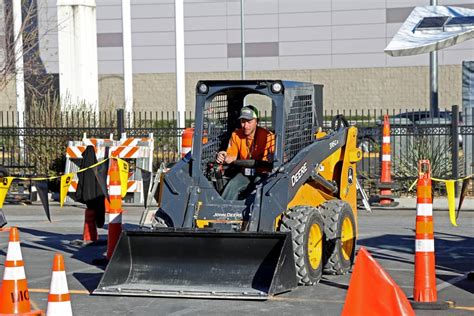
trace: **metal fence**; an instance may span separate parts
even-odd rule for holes
[[[422,109],[409,109],[397,111],[376,110],[370,111],[357,110],[335,111],[326,111],[324,116],[325,128],[330,128],[332,118],[339,114],[344,114],[350,124],[359,127],[358,143],[363,152],[363,159],[358,165],[359,176],[365,187],[372,193],[376,193],[375,183],[380,179],[380,166],[383,116],[388,113],[391,127],[392,172],[394,181],[402,192],[417,178],[417,160],[422,159],[431,159],[433,176],[444,178],[457,178],[471,173],[472,150],[473,137],[472,113],[464,112],[460,113],[457,105],[449,109],[444,109],[435,115],[429,115],[429,111]],[[81,140],[83,136],[99,138],[120,138],[121,133],[126,133],[128,137],[145,137],[152,133],[155,140],[154,171],[161,162],[172,162],[178,159],[177,139],[181,136],[183,130],[176,128],[176,116],[174,112],[138,112],[126,116],[122,110],[112,112],[102,112],[96,115],[84,112],[70,112],[34,111],[24,115],[25,128],[21,129],[17,127],[19,116],[17,112],[0,112],[0,164],[8,169],[13,174],[25,175],[29,174],[54,175],[64,170],[65,152],[68,140]],[[262,125],[267,125],[271,118],[269,113],[261,112]],[[193,120],[190,112],[186,114],[186,127],[191,127]]]

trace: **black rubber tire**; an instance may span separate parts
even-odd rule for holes
[[[324,249],[321,253],[320,264],[315,270],[310,264],[308,250],[308,238],[311,226],[314,224],[318,225],[322,236],[322,242],[324,242],[324,230],[322,217],[318,208],[307,206],[298,206],[286,211],[283,215],[280,230],[286,232],[291,232],[293,249],[296,268],[296,274],[299,285],[312,285],[318,283],[322,277],[323,260],[322,256]]]
[[[324,272],[328,274],[337,275],[346,274],[351,268],[354,262],[356,242],[356,228],[354,216],[352,209],[349,204],[341,200],[331,200],[321,205],[321,212],[324,222],[325,236],[324,261]],[[344,255],[343,245],[341,236],[343,223],[346,218],[348,218],[352,226],[353,238],[352,250],[347,259]]]

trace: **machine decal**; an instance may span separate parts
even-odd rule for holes
[[[348,172],[348,184],[351,185],[353,184],[354,178],[354,172],[352,168],[353,167],[349,167]]]
[[[291,176],[291,182],[293,188],[295,185],[307,171],[308,170],[307,166],[307,162],[305,162],[295,174]]]
[[[242,218],[242,214],[240,213],[232,213],[228,212],[226,213],[224,212],[220,213],[217,212],[213,214],[213,217],[224,218],[232,218],[241,220]]]
[[[339,141],[339,139],[338,141],[337,139],[329,143],[329,149],[331,149],[338,145]]]

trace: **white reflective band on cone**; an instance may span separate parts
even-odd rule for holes
[[[434,239],[429,239],[425,240],[421,239],[417,239],[415,242],[415,248],[416,252],[434,252]]]
[[[66,275],[65,271],[53,271],[52,273],[52,277],[50,287],[50,294],[66,294],[68,293],[68,289]]]
[[[70,300],[65,302],[48,302],[46,316],[73,316],[72,311],[71,304]]]
[[[26,279],[25,271],[23,266],[21,267],[5,267],[4,273],[3,280],[21,280]]]
[[[391,161],[391,155],[387,155],[386,154],[382,155],[382,161]]]
[[[9,242],[8,247],[6,261],[17,261],[22,260],[21,248],[20,247],[20,242]]]
[[[390,143],[390,136],[383,136],[383,143]]]
[[[120,213],[109,213],[109,223],[115,224],[122,223],[122,214]]]
[[[110,196],[114,196],[114,195],[116,196],[121,195],[121,186],[117,185],[110,185],[109,188],[109,194]]]
[[[190,150],[191,152],[191,147],[182,147],[182,153],[185,154],[187,154]]]
[[[432,216],[433,214],[432,208],[432,204],[424,203],[421,203],[417,204],[417,210],[416,215],[421,216]]]

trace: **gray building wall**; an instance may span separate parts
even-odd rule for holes
[[[310,81],[325,84],[325,108],[343,109],[352,106],[362,109],[382,108],[423,107],[428,104],[429,92],[428,55],[394,58],[384,54],[383,50],[416,5],[429,5],[429,0],[255,0],[247,1],[245,8],[247,78],[275,78]],[[174,0],[131,0],[134,86],[135,108],[143,110],[173,110],[175,103]],[[185,51],[186,61],[187,109],[193,109],[194,87],[198,79],[239,79],[240,73],[240,0],[185,0]],[[100,105],[102,109],[123,106],[121,0],[97,0],[97,30],[100,83]],[[474,60],[474,40],[439,52],[440,76],[440,105],[461,104],[461,76],[460,65],[463,60]],[[58,73],[56,11],[56,0],[38,0],[40,10],[41,56],[49,72]],[[473,0],[439,0],[438,4],[474,8]]]

